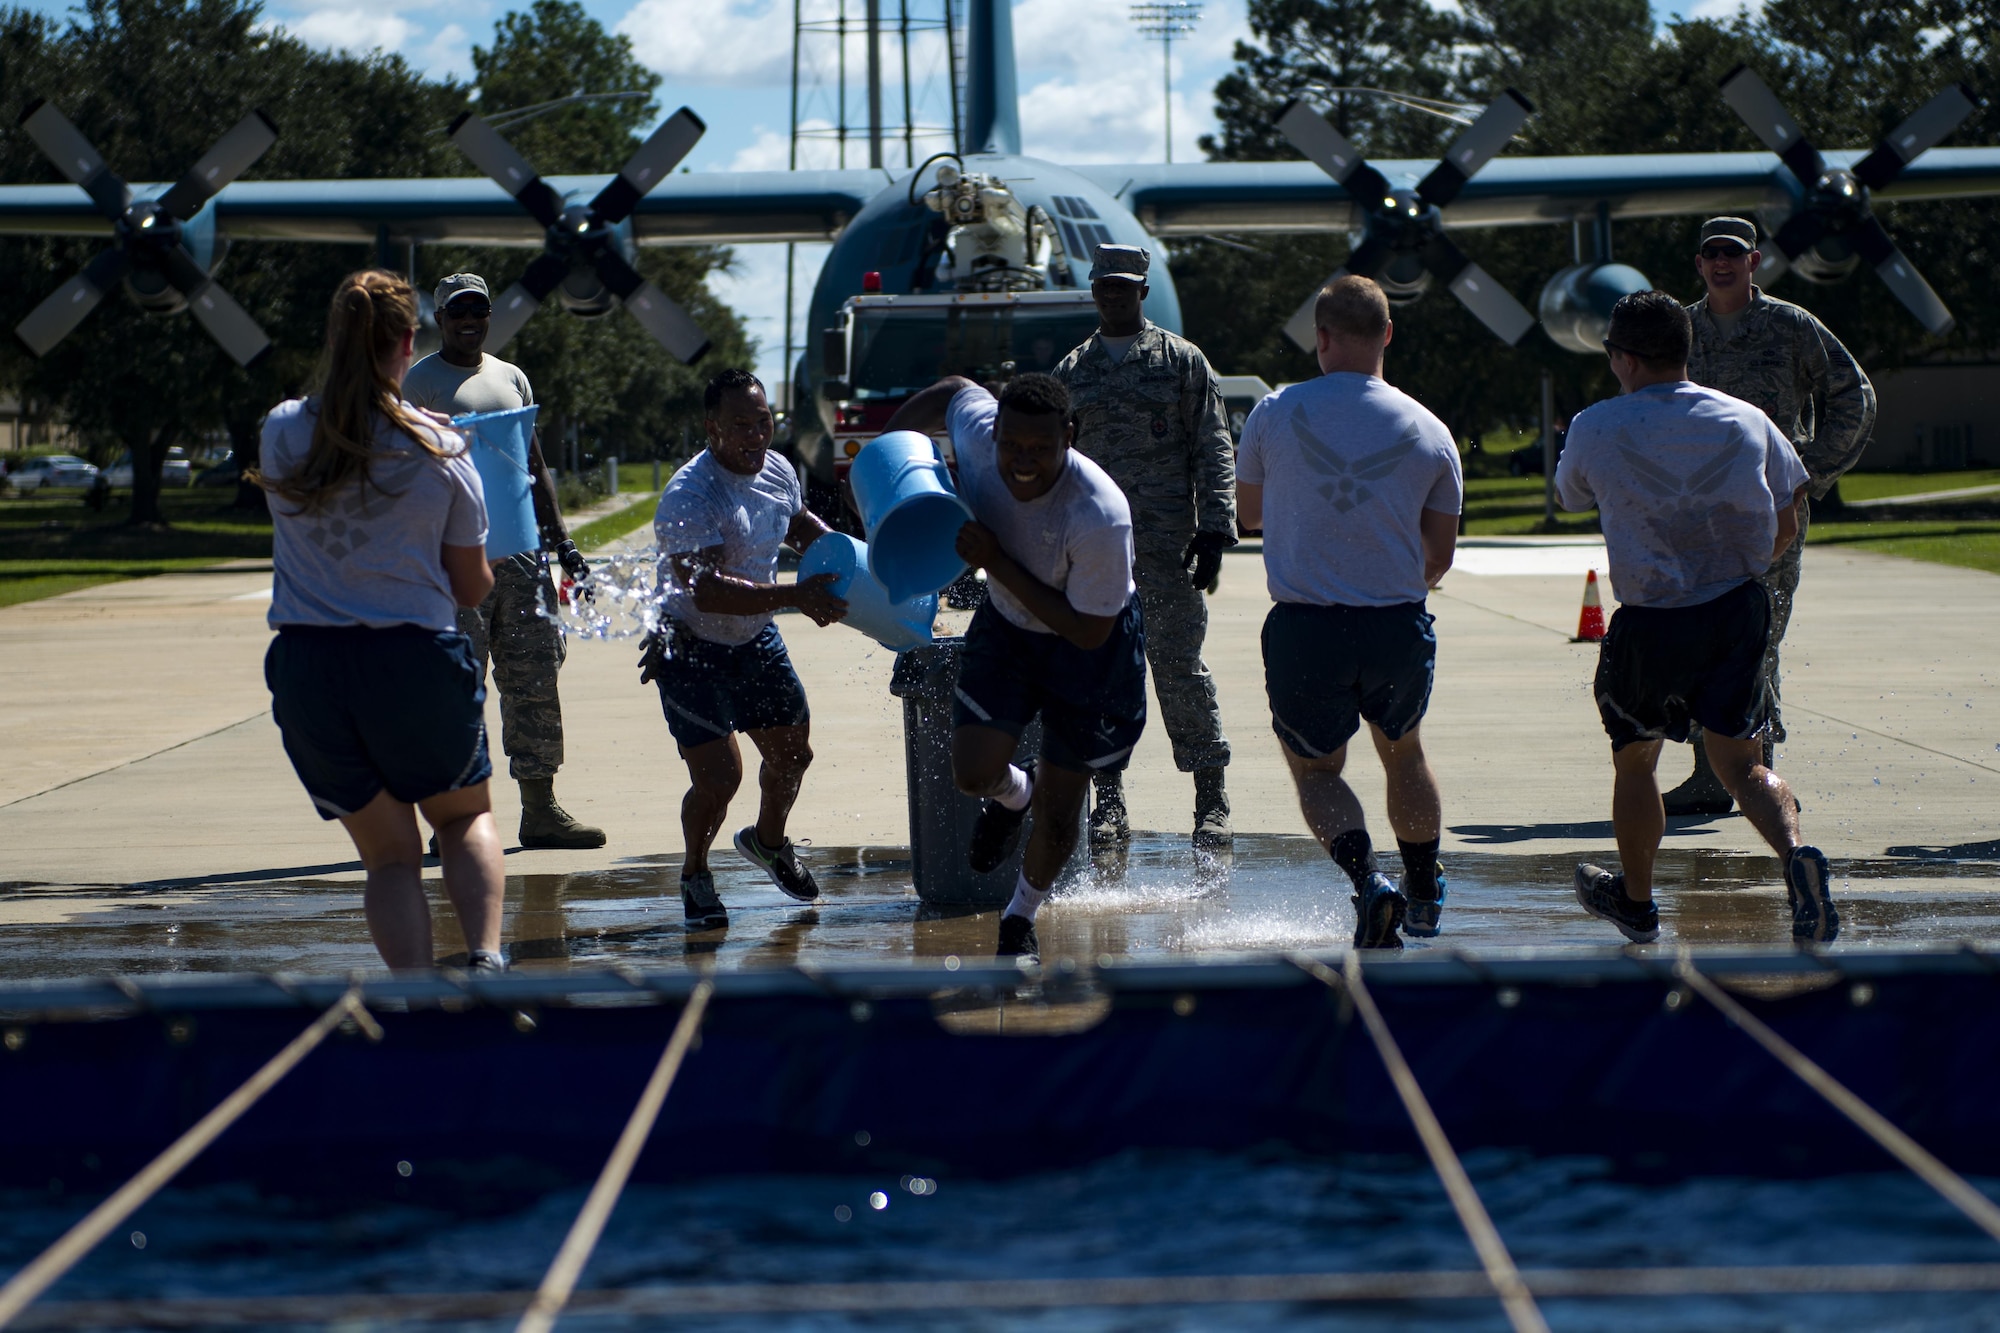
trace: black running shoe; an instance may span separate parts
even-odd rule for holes
[[[1027,805],[1020,811],[1010,810],[996,799],[984,798],[971,835],[968,851],[968,864],[975,873],[985,874],[995,869],[1007,860],[1017,844],[1020,830],[1028,811]],[[1032,789],[1035,767],[1032,761],[1023,766]]]
[[[1802,846],[1793,850],[1785,862],[1785,876],[1792,917],[1792,934],[1796,943],[1831,943],[1837,938],[1840,924],[1839,915],[1830,897],[1830,870],[1827,858],[1816,847]]]
[[[1039,959],[1039,948],[1034,921],[1020,915],[1003,915],[999,927],[996,957],[1024,957]]]
[[[1352,899],[1356,915],[1356,927],[1353,944],[1357,948],[1401,949],[1404,945],[1397,931],[1403,923],[1407,905],[1405,898],[1386,875],[1377,872],[1370,875],[1360,891]]]
[[[734,844],[740,854],[764,871],[779,890],[797,901],[811,902],[817,899],[819,891],[813,876],[797,859],[795,843],[788,838],[777,850],[766,849],[757,835],[752,825],[739,831],[734,835]]]
[[[1658,907],[1651,901],[1641,904],[1630,899],[1625,892],[1625,877],[1590,864],[1578,864],[1575,871],[1575,891],[1578,902],[1588,913],[1613,924],[1633,943],[1653,943],[1659,938]]]
[[[1413,891],[1405,893],[1407,905],[1402,929],[1404,934],[1421,938],[1435,938],[1440,932],[1441,910],[1446,897],[1447,879],[1442,866],[1438,864],[1435,868],[1435,899],[1428,899]]]
[[[691,929],[727,928],[728,915],[717,894],[711,873],[703,870],[690,877],[683,877],[680,882],[686,924]]]

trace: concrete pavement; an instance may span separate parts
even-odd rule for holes
[[[0,611],[0,647],[11,703],[0,717],[0,881],[117,885],[346,864],[353,858],[343,835],[314,817],[281,752],[261,679],[267,565],[112,584]],[[2000,773],[2000,577],[1871,554],[1813,551],[1787,650],[1786,692],[1792,735],[1779,764],[1800,788],[1810,832],[1835,856],[1880,856],[1888,847],[1977,845],[2000,836],[1994,796]],[[1592,548],[1473,542],[1433,600],[1441,646],[1438,686],[1424,732],[1446,796],[1447,846],[1544,854],[1608,846],[1608,757],[1589,697],[1594,649],[1570,643],[1582,580],[1573,573],[1468,572],[1588,564]],[[509,871],[576,872],[678,850],[677,808],[685,779],[651,690],[638,687],[631,642],[576,642],[563,681],[570,759],[557,788],[571,809],[612,833],[602,853],[513,853]],[[895,846],[906,842],[899,703],[886,694],[892,656],[855,633],[786,617],[783,626],[813,702],[817,755],[793,829],[823,845]],[[1231,554],[1213,608],[1209,654],[1236,754],[1230,784],[1240,830],[1304,832],[1264,707],[1257,630],[1267,605],[1258,554]],[[1169,832],[1189,825],[1192,785],[1172,768],[1157,720],[1141,744],[1128,780],[1135,825]],[[1740,818],[1676,827],[1673,842],[1748,853],[1758,844]],[[1371,755],[1357,755],[1350,770],[1380,829],[1381,775]],[[504,829],[517,818],[512,782],[494,784]],[[755,787],[747,783],[732,817],[750,820]],[[1670,749],[1664,767],[1684,766],[1686,751]]]

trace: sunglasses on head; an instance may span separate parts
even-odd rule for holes
[[[1748,253],[1748,250],[1735,243],[1713,243],[1702,246],[1698,253],[1704,259],[1713,261],[1718,259],[1739,257]]]
[[[472,318],[481,319],[490,317],[493,309],[492,304],[485,302],[455,302],[446,306],[445,313],[448,317]]]

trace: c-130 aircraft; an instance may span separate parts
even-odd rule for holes
[[[1065,166],[1022,154],[1010,0],[968,0],[963,144],[901,174],[885,169],[674,174],[705,128],[687,107],[668,118],[615,177],[541,177],[477,114],[462,115],[450,134],[487,178],[238,182],[279,130],[253,112],[174,186],[124,184],[52,104],[31,104],[21,122],[72,184],[0,187],[0,232],[111,235],[111,247],[47,297],[16,331],[38,355],[55,345],[120,281],[143,307],[166,312],[186,307],[239,363],[256,360],[269,342],[211,275],[224,239],[377,244],[474,244],[540,250],[497,302],[488,346],[498,351],[551,296],[579,317],[604,316],[623,304],[673,355],[692,363],[709,347],[698,325],[634,270],[635,246],[832,240],[810,300],[807,347],[794,368],[794,451],[816,480],[828,485],[903,399],[946,373],[982,377],[1049,368],[1096,325],[1086,277],[1093,247],[1218,233],[1350,233],[1354,246],[1342,271],[1373,276],[1401,303],[1441,284],[1501,339],[1516,345],[1538,322],[1561,347],[1597,354],[1611,303],[1651,281],[1609,257],[1613,220],[1674,215],[1756,214],[1772,236],[1764,276],[1786,262],[1814,281],[1839,281],[1865,261],[1933,334],[1949,330],[1953,318],[1873,215],[1871,199],[1923,200],[2000,194],[2000,147],[1935,149],[1974,108],[1969,91],[1948,87],[1872,150],[1819,151],[1753,71],[1733,70],[1720,92],[1772,152],[1500,157],[1533,108],[1507,89],[1455,140],[1441,161],[1367,161],[1310,105],[1291,103],[1277,123],[1306,161]],[[1548,279],[1531,314],[1452,239],[1469,228],[1568,223],[1579,237],[1575,262]],[[1178,333],[1182,316],[1170,271],[1153,267],[1147,317]],[[1309,348],[1311,292],[1285,331]]]

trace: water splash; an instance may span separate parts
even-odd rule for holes
[[[642,638],[658,631],[663,623],[661,570],[665,567],[655,547],[592,560],[589,576],[580,581],[560,578],[561,595],[555,608],[538,603],[538,614],[554,621],[565,637],[587,640],[624,640]]]

